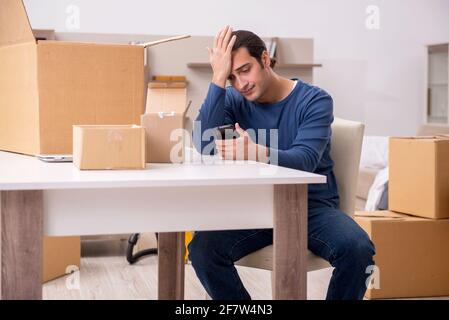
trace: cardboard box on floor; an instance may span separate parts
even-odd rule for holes
[[[0,0],[0,150],[10,151],[32,155],[41,154],[68,154],[72,152],[72,124],[139,124],[144,110],[145,87],[144,80],[144,51],[146,47],[173,40],[181,39],[185,37],[175,37],[137,45],[102,44],[53,41],[36,41],[31,28],[23,2],[19,0]]]
[[[79,126],[75,125],[73,128],[73,162],[76,167],[80,169],[92,170],[111,169],[145,169],[145,128],[135,125],[98,125],[94,126],[84,125]]]
[[[179,163],[184,161],[185,151],[185,116],[188,109],[186,82],[182,81],[151,81],[148,85],[146,108],[146,112],[141,118],[141,123],[146,131],[146,161],[157,163]]]
[[[390,211],[375,211],[373,212],[355,212],[354,220],[367,232],[376,248],[375,263],[378,268],[374,275],[373,285],[379,285],[379,289],[369,287],[365,296],[370,299],[385,298],[449,296],[449,257],[448,253],[449,233],[449,219],[436,220],[410,216]]]
[[[43,283],[57,278],[63,276],[72,271],[80,268],[81,245],[79,236],[72,237],[44,237],[43,242]]]
[[[434,137],[412,137],[390,138],[389,149],[389,209],[395,211],[413,215],[436,219],[449,218],[449,136],[438,136]]]

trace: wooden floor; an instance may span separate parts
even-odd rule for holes
[[[99,241],[83,241],[81,267],[79,271],[67,276],[45,283],[43,287],[43,299],[51,299],[133,299],[157,299],[157,255],[149,256],[132,265],[128,264],[124,255],[124,250],[126,246],[126,241],[103,242]],[[271,299],[271,280],[269,271],[243,267],[236,267],[249,293],[254,300]],[[325,298],[333,267],[308,273],[308,299],[320,300]],[[186,265],[185,282],[185,299],[192,300],[200,300],[205,299],[206,295],[191,265]],[[449,299],[449,297],[443,297],[435,299]]]
[[[146,258],[131,266],[123,256],[110,256],[108,257],[82,257],[81,268],[79,272],[48,282],[44,284],[43,295],[44,299],[157,299],[157,256]],[[252,269],[244,267],[238,267],[239,273],[248,291],[254,299],[271,299],[271,287],[270,272],[263,270]],[[308,277],[309,281],[309,299],[324,299],[330,270],[324,269],[317,274],[309,273]],[[191,265],[187,265],[185,277],[185,299],[205,299],[205,292],[195,274]]]
[[[43,287],[43,299],[157,299],[157,256],[153,255],[142,259],[133,265],[129,265],[124,254],[126,246],[126,241],[83,241],[81,265],[80,271],[64,277],[45,283]],[[271,280],[270,271],[241,267],[237,267],[242,280],[253,299],[257,300],[264,299],[271,299]],[[308,299],[324,299],[332,270],[329,268],[308,273]],[[206,293],[195,274],[192,266],[188,263],[185,274],[185,298],[189,300],[200,300],[205,299]]]

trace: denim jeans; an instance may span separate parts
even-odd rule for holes
[[[330,300],[345,299],[362,299],[366,290],[366,280],[370,275],[366,268],[374,264],[373,259],[375,252],[374,246],[367,235],[353,219],[337,209],[329,207],[308,208],[308,247],[310,251],[328,261],[335,268],[328,289],[326,299]],[[213,299],[226,300],[246,300],[251,299],[240,278],[235,267],[234,262],[255,251],[273,243],[273,234],[272,229],[250,230],[208,231],[196,232],[189,246],[189,258],[200,281],[208,293]]]

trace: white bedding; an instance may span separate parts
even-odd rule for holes
[[[360,168],[364,168],[379,169],[374,181],[369,190],[365,207],[365,211],[376,211],[387,206],[383,203],[380,201],[385,199],[384,193],[387,193],[388,181],[388,142],[389,137],[385,136],[365,136],[363,140]]]
[[[361,168],[366,168],[383,169],[388,166],[388,141],[389,137],[385,136],[364,136],[362,146],[360,165]]]

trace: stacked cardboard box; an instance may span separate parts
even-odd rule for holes
[[[367,289],[366,298],[392,298],[438,296],[449,295],[449,250],[446,246],[449,242],[449,136],[437,136],[435,137],[413,137],[391,138],[389,148],[389,211],[359,212],[355,214],[355,219],[368,234],[376,247],[376,268],[372,278],[373,287]]]
[[[432,137],[391,138],[390,143],[389,166],[389,207],[391,210],[422,217],[434,219],[440,219],[449,218],[449,136]]]

